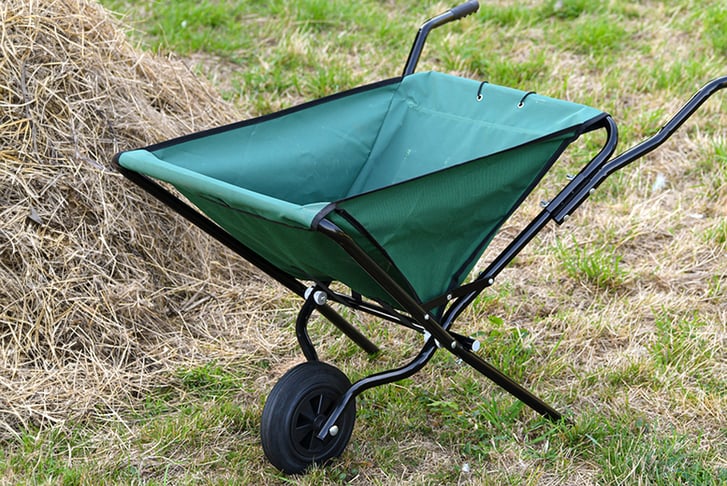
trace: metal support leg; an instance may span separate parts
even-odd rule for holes
[[[323,316],[357,345],[367,353],[371,355],[378,353],[381,350],[352,325],[333,309],[326,305],[318,307],[318,312]]]
[[[369,354],[375,354],[379,352],[379,348],[369,340],[339,314],[330,307],[325,304],[326,299],[324,292],[314,288],[307,291],[304,303],[296,319],[296,334],[299,344],[304,355],[308,361],[317,361],[318,359],[314,346],[308,334],[307,327],[311,316],[314,310],[318,310],[324,317],[356,344]]]
[[[296,336],[301,349],[305,357],[309,361],[318,361],[318,357],[314,346],[307,332],[307,326],[313,311],[316,307],[316,305],[311,296],[305,300],[303,305],[300,310],[296,320]]]
[[[451,352],[509,393],[538,413],[552,421],[557,422],[563,420],[563,416],[558,411],[528,390],[477,355],[458,344],[456,347],[450,349]]]

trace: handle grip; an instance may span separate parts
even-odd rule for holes
[[[458,20],[474,13],[479,9],[479,2],[476,0],[470,0],[462,4],[452,8],[450,11],[453,16],[452,20]]]
[[[427,37],[430,31],[445,24],[465,17],[475,12],[479,9],[479,2],[476,0],[470,0],[426,21],[420,28],[415,39],[404,69],[403,77],[413,73],[417,64]]]

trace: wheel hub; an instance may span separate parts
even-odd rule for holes
[[[315,418],[313,422],[314,432],[316,435],[319,433],[327,419],[326,415],[320,414]]]

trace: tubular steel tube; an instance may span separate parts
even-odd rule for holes
[[[589,179],[587,184],[583,185],[578,192],[553,214],[554,220],[559,224],[563,222],[565,217],[571,214],[590,195],[591,191],[600,185],[609,175],[651,152],[662,144],[673,135],[676,130],[710,97],[719,90],[727,87],[727,76],[723,76],[707,83],[663,126],[657,134],[608,161]]]
[[[309,361],[318,361],[317,353],[307,331],[307,326],[312,313],[316,306],[312,298],[307,298],[302,306],[296,319],[296,336],[300,347],[305,357]]]
[[[421,370],[429,361],[433,356],[437,348],[436,347],[433,340],[429,340],[416,357],[409,363],[397,369],[382,372],[361,379],[354,383],[339,400],[337,405],[331,413],[319,432],[317,436],[320,440],[324,439],[348,405],[351,399],[357,396],[364,391],[374,387],[391,383],[404,379],[411,376]]]
[[[438,341],[439,345],[448,350],[537,412],[554,421],[562,420],[562,416],[556,410],[474,353],[464,348],[457,338],[447,331],[446,327],[439,324],[435,318],[424,309],[414,296],[410,295],[343,231],[330,221],[324,219],[320,221],[317,230],[328,236],[343,249],[431,335],[425,346],[416,360],[406,367],[384,373],[361,381],[351,387],[341,399],[316,436],[322,440],[326,437],[351,398],[365,389],[404,378],[424,366],[436,349],[433,344],[434,340]],[[451,315],[447,322],[451,324],[455,316]]]
[[[471,0],[464,3],[428,20],[422,25],[417,33],[403,72],[403,77],[412,74],[415,70],[428,35],[430,31],[445,24],[462,18],[475,12],[479,9],[479,2],[476,0]]]

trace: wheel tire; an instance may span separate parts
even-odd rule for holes
[[[294,474],[301,473],[312,464],[322,464],[332,458],[340,456],[347,445],[354,427],[355,417],[355,402],[353,398],[336,423],[339,432],[334,436],[329,435],[322,441],[317,438],[317,434],[338,400],[350,388],[350,381],[340,370],[328,364],[316,361],[309,361],[290,369],[276,384],[269,395],[263,409],[261,421],[261,442],[266,456],[273,465],[285,473]]]

